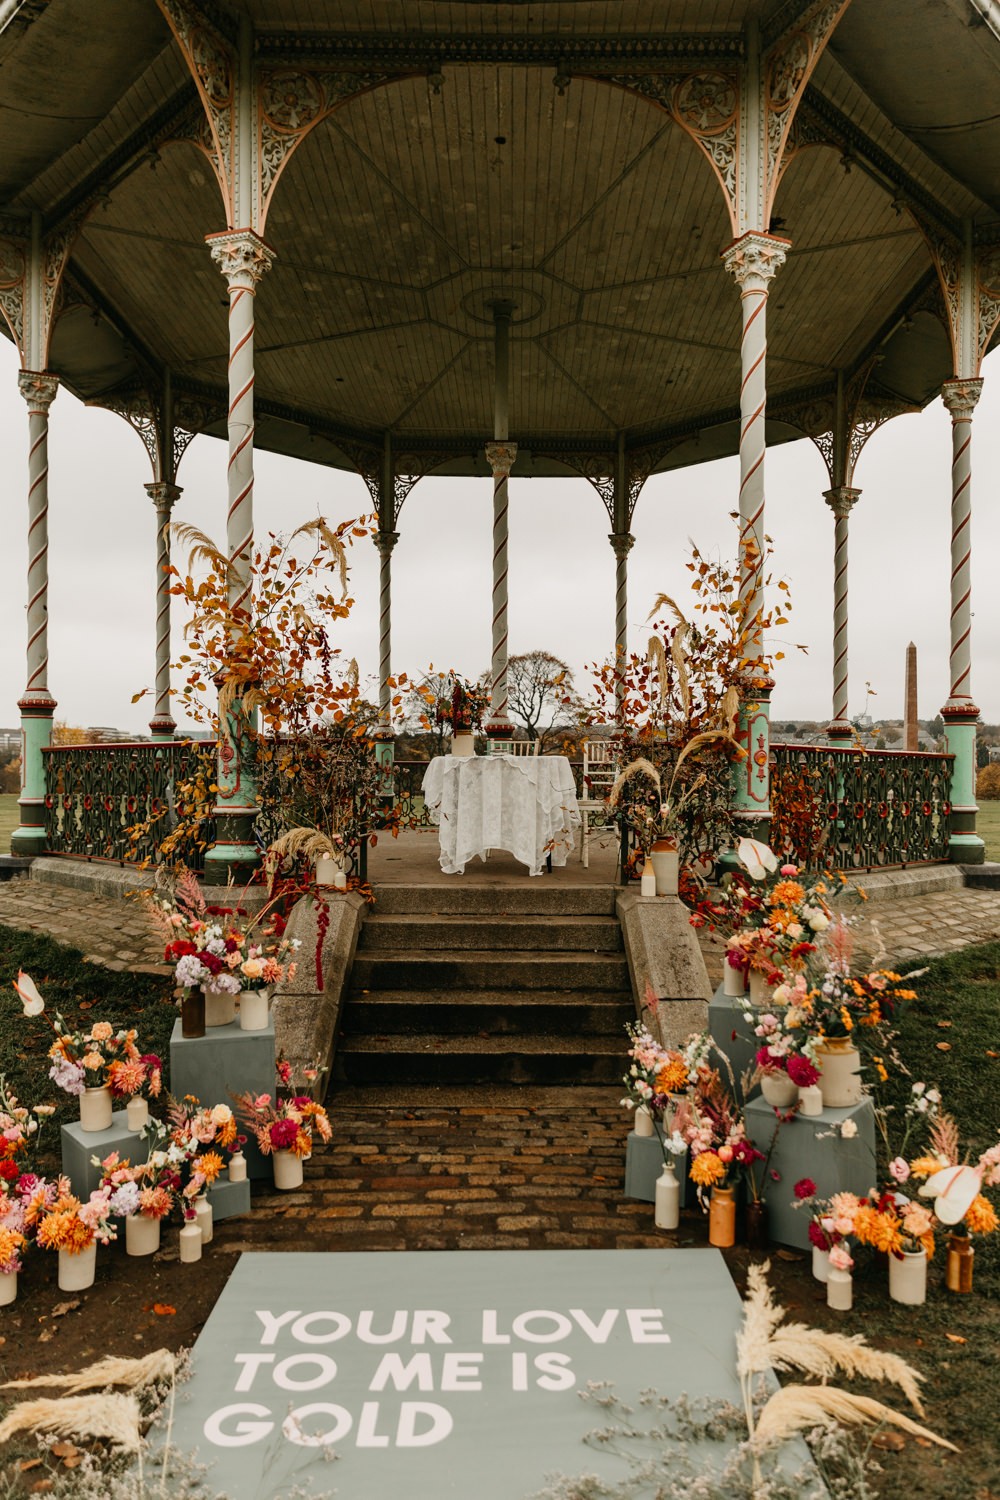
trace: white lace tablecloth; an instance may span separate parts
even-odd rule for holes
[[[573,849],[581,820],[572,769],[567,758],[558,756],[521,757],[501,755],[461,757],[443,756],[431,760],[423,782],[423,794],[428,813],[440,830],[440,864],[444,873],[463,873],[465,864],[476,855],[484,856],[488,850],[506,850],[529,867],[530,875],[539,875],[549,854],[554,865],[564,865]]]

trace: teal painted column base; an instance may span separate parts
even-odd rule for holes
[[[734,762],[731,769],[733,797],[734,841],[748,837],[767,844],[770,837],[770,736],[769,715],[771,683],[755,690],[755,696],[745,698],[740,708],[736,736],[738,742],[746,753],[745,758]],[[719,862],[724,870],[731,870],[738,865],[735,848],[723,852]]]
[[[260,868],[261,854],[254,837],[254,824],[257,816],[256,789],[249,762],[242,752],[247,721],[241,714],[238,705],[229,712],[230,740],[219,738],[217,745],[217,799],[214,811],[216,838],[214,844],[206,851],[203,879],[207,885],[246,885]],[[250,723],[251,734],[256,725]]]
[[[946,728],[948,749],[954,756],[950,791],[951,813],[948,857],[951,862],[963,864],[979,864],[985,861],[985,844],[975,831],[978,808],[975,797],[976,757],[976,727],[979,716],[979,709],[969,702],[945,705],[941,712]]]
[[[22,741],[21,792],[19,798],[20,824],[11,837],[11,853],[19,857],[37,857],[47,852],[45,767],[42,749],[51,743],[55,702],[48,698],[39,701],[25,700],[20,701]]]

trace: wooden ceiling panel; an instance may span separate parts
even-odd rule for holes
[[[600,35],[610,31],[631,35],[661,35],[679,30],[693,32],[725,31],[742,25],[748,15],[776,9],[779,0],[706,0],[632,0],[626,5],[609,0],[537,0],[533,3],[484,4],[459,0],[444,4],[442,0],[247,0],[246,9],[261,30],[320,31],[335,29],[345,33],[372,33],[493,35],[557,34]]]

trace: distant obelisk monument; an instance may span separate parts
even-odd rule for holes
[[[917,751],[919,747],[917,712],[917,652],[915,644],[910,642],[906,650],[904,732],[904,747],[906,751]]]

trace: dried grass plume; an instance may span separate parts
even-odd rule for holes
[[[19,1403],[10,1410],[0,1424],[0,1444],[22,1433],[53,1434],[83,1441],[98,1439],[125,1452],[138,1452],[140,1448],[140,1408],[135,1395],[93,1394],[57,1399],[40,1398]]]

